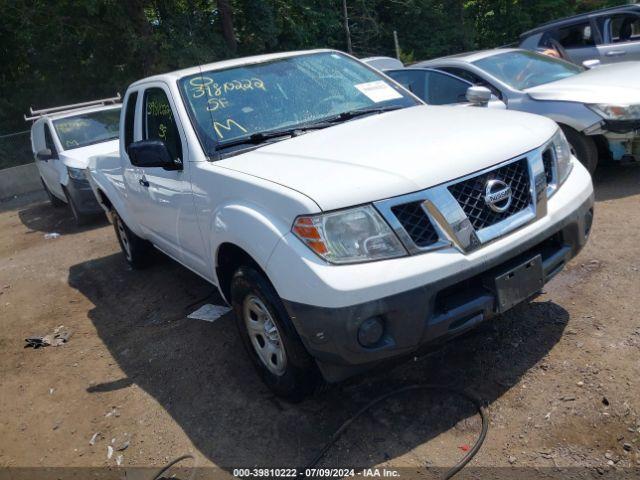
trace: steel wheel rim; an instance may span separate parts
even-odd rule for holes
[[[122,245],[123,250],[127,259],[130,260],[131,258],[131,248],[129,240],[124,225],[119,217],[117,217],[116,222],[117,231]]]
[[[286,369],[287,360],[286,354],[279,330],[269,311],[261,299],[254,295],[248,295],[243,302],[243,316],[246,328],[252,345],[258,357],[264,366],[272,373],[278,376],[282,376]]]

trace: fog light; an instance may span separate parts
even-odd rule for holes
[[[384,330],[383,320],[379,317],[372,317],[362,322],[358,330],[358,342],[365,347],[371,347],[378,343],[382,337]]]

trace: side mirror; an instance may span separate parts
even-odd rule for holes
[[[587,60],[582,63],[582,66],[586,68],[587,69],[591,69],[600,66],[601,62],[599,59],[589,59],[591,60]]]
[[[159,167],[168,170],[181,170],[182,166],[181,161],[177,159],[173,159],[165,143],[157,140],[145,140],[132,143],[128,146],[127,151],[133,165],[144,168],[153,167]]]
[[[466,93],[466,98],[472,105],[477,106],[487,106],[492,97],[492,93],[488,88],[480,86],[473,86],[469,87]]]
[[[37,159],[44,161],[47,161],[55,158],[50,148],[46,148],[38,151],[36,154]]]

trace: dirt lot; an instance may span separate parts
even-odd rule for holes
[[[211,323],[185,319],[200,303],[220,301],[209,284],[168,259],[159,256],[157,264],[143,273],[127,269],[111,227],[105,220],[78,230],[66,210],[55,210],[44,202],[3,204],[0,214],[0,466],[115,466],[119,455],[123,466],[160,466],[183,453],[193,453],[196,465],[224,467],[304,465],[346,418],[376,394],[406,383],[423,382],[446,383],[475,392],[487,405],[491,424],[486,442],[472,466],[554,467],[592,466],[611,478],[614,471],[640,464],[640,167],[605,167],[596,174],[597,216],[589,246],[532,303],[518,307],[505,316],[427,356],[345,383],[299,405],[290,405],[277,400],[262,386],[245,356],[230,316]],[[481,425],[472,406],[452,395],[415,393],[378,407],[358,421],[330,452],[322,465],[410,467],[411,472],[429,466],[449,466],[462,456],[464,445],[474,443]],[[23,348],[25,336],[50,332],[60,324],[74,331],[67,345],[36,350]],[[107,445],[122,446],[128,440],[129,447],[107,459]],[[60,232],[58,239],[44,239],[47,232]],[[88,442],[99,431],[94,446]]]

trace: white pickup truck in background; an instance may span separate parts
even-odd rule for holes
[[[102,209],[97,202],[86,177],[86,169],[91,156],[117,152],[119,144],[118,139],[120,111],[121,106],[117,103],[122,99],[119,95],[117,97],[52,108],[30,111],[30,116],[25,116],[25,120],[34,122],[31,128],[31,141],[33,153],[43,186],[53,206],[68,204],[77,224],[81,225],[96,214],[102,214]]]
[[[261,377],[277,394],[296,401],[311,393],[321,378],[336,382],[394,357],[408,355],[433,342],[451,338],[535,295],[587,242],[593,215],[593,190],[590,175],[572,155],[562,131],[550,119],[523,113],[484,109],[427,106],[400,85],[348,55],[329,49],[236,59],[150,77],[132,84],[126,92],[120,125],[120,153],[94,157],[89,166],[91,184],[98,199],[111,218],[126,259],[134,267],[143,267],[153,246],[216,285],[233,308],[240,335]]]

